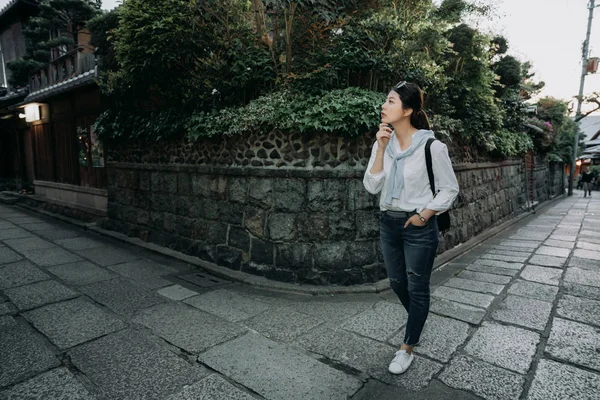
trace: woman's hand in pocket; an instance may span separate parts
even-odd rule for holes
[[[425,221],[424,223],[419,217],[419,215],[415,214],[409,218],[405,224],[404,228],[406,228],[410,225],[413,225],[419,227],[425,226],[427,222]]]

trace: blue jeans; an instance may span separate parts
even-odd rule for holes
[[[393,290],[398,296],[408,315],[404,344],[412,346],[418,343],[429,312],[430,300],[430,281],[433,264],[439,243],[439,232],[435,215],[430,219],[425,226],[421,227],[410,225],[406,228],[403,227],[410,216],[400,216],[390,212],[382,212],[380,223],[380,236],[384,261],[390,283]]]

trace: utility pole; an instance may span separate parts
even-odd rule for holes
[[[581,115],[581,111],[583,100],[583,95],[585,80],[587,73],[587,67],[589,48],[590,37],[593,17],[595,7],[595,0],[590,0],[588,5],[589,11],[588,25],[587,28],[586,39],[583,45],[582,64],[582,71],[578,99],[578,103],[575,121],[579,124],[578,120]],[[575,134],[573,150],[573,158],[570,170],[569,179],[568,196],[573,196],[574,176],[576,165],[576,161],[578,149],[579,137],[579,128],[577,127]]]

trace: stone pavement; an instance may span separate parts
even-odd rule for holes
[[[600,195],[584,199],[579,191],[574,197],[556,202],[435,271],[432,308],[415,363],[404,376],[392,376],[386,368],[401,340],[406,314],[391,291],[369,295],[311,296],[260,290],[212,277],[183,263],[100,236],[14,206],[0,206],[0,399],[203,399],[207,400],[228,399],[429,399],[600,399]]]

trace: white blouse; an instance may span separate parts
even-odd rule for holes
[[[394,161],[388,153],[384,151],[384,169],[375,175],[370,172],[376,158],[378,143],[374,143],[371,156],[363,181],[366,190],[372,194],[380,193],[380,209],[394,211],[412,211],[416,209],[418,213],[425,209],[435,210],[438,214],[449,209],[459,192],[459,188],[446,145],[437,139],[431,146],[432,164],[437,194],[434,198],[430,187],[425,158],[425,142],[413,154],[407,157],[404,162],[404,183],[399,199],[394,198],[391,205],[385,204],[386,194],[389,186],[386,178],[389,174]],[[398,140],[391,140],[388,145],[396,145],[396,153],[401,154],[400,146]]]

